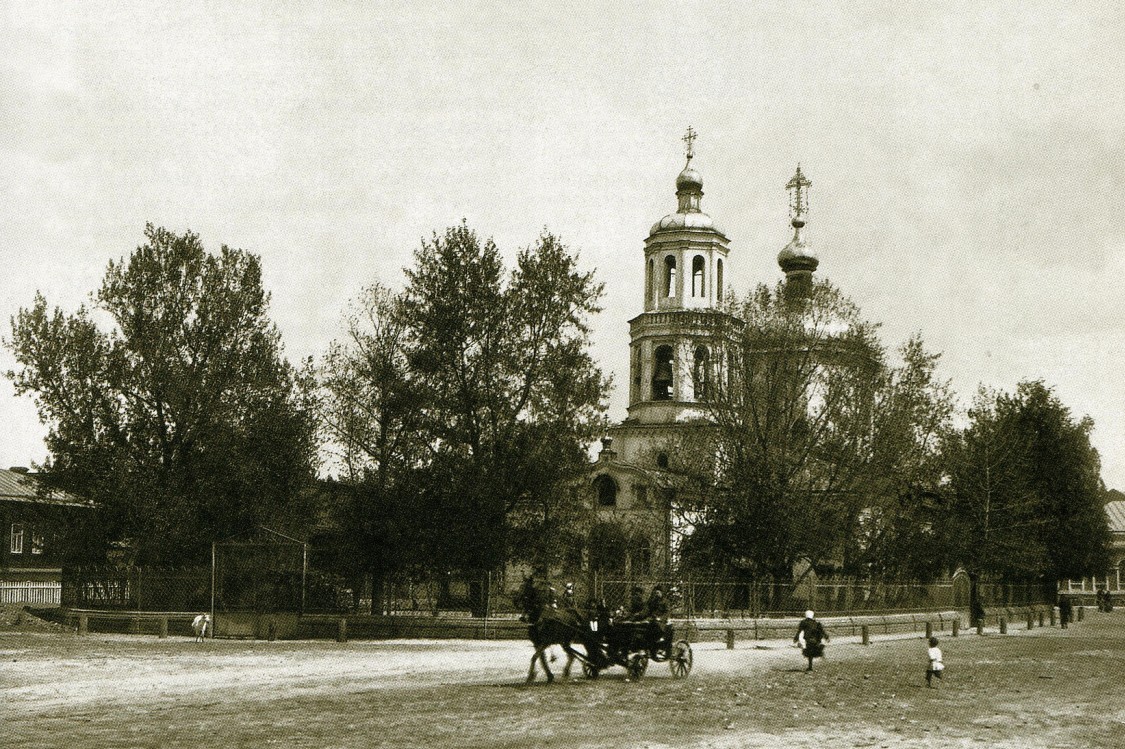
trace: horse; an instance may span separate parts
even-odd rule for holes
[[[553,596],[544,597],[531,578],[527,577],[519,594],[513,598],[515,603],[523,607],[524,613],[523,619],[528,623],[528,635],[535,649],[530,661],[527,683],[533,683],[536,676],[536,661],[540,662],[549,683],[555,680],[546,655],[547,649],[555,645],[560,645],[568,657],[563,673],[565,678],[569,678],[572,665],[578,655],[572,646],[576,640],[583,642],[585,624],[576,610],[566,607],[559,609]]]
[[[195,635],[195,642],[203,642],[210,632],[212,620],[210,614],[204,613],[195,617],[192,624],[192,628]]]

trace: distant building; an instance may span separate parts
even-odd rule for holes
[[[63,546],[67,527],[93,509],[93,504],[70,493],[50,487],[40,478],[21,467],[8,470],[0,469],[0,527],[4,535],[0,543],[0,602],[58,603],[57,587],[61,579],[61,568],[65,550]]]
[[[1119,595],[1125,592],[1125,500],[1108,501],[1104,506],[1111,535],[1110,559],[1111,567],[1104,575],[1080,580],[1067,580],[1060,583],[1060,591],[1075,593],[1091,593],[1103,588]],[[1120,492],[1114,491],[1110,493],[1120,496]]]

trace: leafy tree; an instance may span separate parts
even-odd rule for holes
[[[926,353],[917,337],[901,348],[899,366],[891,366],[871,324],[864,321],[855,305],[826,281],[816,281],[804,295],[787,294],[785,285],[761,286],[719,318],[713,336],[726,350],[705,405],[715,426],[714,443],[703,448],[714,457],[711,487],[685,500],[686,519],[721,558],[728,558],[750,575],[788,580],[799,561],[867,572],[886,572],[895,547],[887,542],[900,499],[934,482],[935,434],[950,413],[948,386],[933,375],[937,357]],[[693,555],[701,555],[700,543],[693,543]]]
[[[409,480],[415,547],[422,549],[431,570],[488,571],[514,556],[536,561],[555,558],[564,551],[552,534],[569,515],[565,479],[586,462],[584,447],[601,423],[607,382],[589,356],[589,316],[597,312],[602,286],[577,268],[577,259],[553,236],[545,232],[536,244],[520,252],[509,274],[493,241],[483,242],[463,223],[423,242],[407,272],[408,286],[397,297],[383,291],[361,303],[364,312],[350,326],[347,340],[336,344],[325,362],[323,382],[330,392],[328,414],[332,432],[351,464],[355,480],[378,482],[379,471],[394,476],[388,487],[400,487]]]
[[[145,243],[126,260],[111,262],[93,302],[111,323],[108,331],[101,330],[85,306],[72,315],[49,310],[42,295],[13,319],[10,346],[19,368],[9,373],[19,393],[34,393],[41,419],[48,425],[49,471],[61,477],[68,488],[101,503],[111,536],[132,542],[138,562],[181,563],[203,559],[212,540],[246,531],[261,522],[292,524],[304,517],[315,452],[310,375],[294,369],[281,356],[280,335],[267,316],[268,296],[261,286],[261,267],[257,256],[223,246],[217,256],[206,252],[195,233],[175,234],[148,224]]]
[[[944,452],[951,499],[946,533],[956,558],[974,578],[987,574],[1008,582],[1042,580],[1050,584],[1058,578],[1101,573],[1108,565],[1109,532],[1101,500],[1100,459],[1088,440],[1093,424],[1089,417],[1076,421],[1049,388],[1039,381],[1020,383],[1014,394],[980,390],[969,413],[969,426],[948,436]]]

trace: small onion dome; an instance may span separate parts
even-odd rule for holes
[[[693,188],[696,190],[702,190],[702,178],[698,171],[692,168],[689,162],[678,176],[676,180],[677,192]]]
[[[805,241],[798,226],[794,238],[781,251],[778,256],[778,264],[784,272],[799,271],[806,270],[811,272],[816,270],[819,260],[816,254]]]

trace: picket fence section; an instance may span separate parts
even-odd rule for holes
[[[0,604],[20,604],[54,606],[61,605],[61,582],[13,582],[5,581],[0,583]]]

